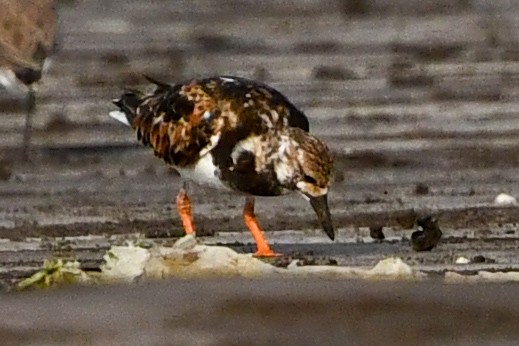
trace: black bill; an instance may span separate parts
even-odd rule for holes
[[[327,195],[323,195],[318,197],[314,197],[310,196],[310,203],[317,215],[319,221],[324,231],[329,237],[333,241],[335,237],[335,234],[333,226],[331,221],[331,217],[328,205]]]

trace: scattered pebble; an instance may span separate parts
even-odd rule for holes
[[[457,264],[467,264],[471,263],[475,264],[488,263],[495,263],[495,260],[491,259],[492,258],[487,258],[481,255],[477,255],[469,259],[463,256],[458,257],[455,262]]]
[[[495,263],[495,260],[490,258],[485,257],[481,255],[477,255],[473,257],[471,261],[473,263]]]
[[[381,241],[385,239],[385,236],[383,232],[383,226],[379,225],[374,225],[376,226],[371,226],[369,227],[370,233],[371,238],[375,240],[379,240]]]
[[[129,282],[143,273],[145,265],[150,258],[150,250],[139,247],[132,244],[129,244],[125,246],[113,246],[103,257],[105,263],[101,265],[100,269],[109,281],[112,280],[118,280],[122,278],[127,278]]]
[[[479,255],[472,257],[472,263],[485,263],[486,260],[484,256],[480,255]]]
[[[288,269],[293,269],[299,266],[299,260],[297,259],[293,260],[285,267]]]
[[[457,264],[469,264],[471,262],[468,258],[461,256],[457,258],[455,262]]]
[[[369,271],[370,274],[374,276],[384,277],[403,278],[408,278],[418,275],[419,276],[424,275],[416,271],[401,259],[397,257],[391,257],[380,261],[371,269]]]
[[[415,187],[415,194],[418,195],[427,195],[429,192],[429,186],[423,183],[417,183]]]
[[[319,265],[337,266],[338,264],[337,260],[333,259],[334,258],[320,257],[310,257],[308,258],[304,258],[298,261],[298,266]]]
[[[426,216],[428,217],[421,218],[417,220],[417,224],[422,228],[422,231],[416,231],[412,233],[411,240],[411,245],[414,250],[419,252],[424,251],[429,251],[433,249],[438,243],[441,238],[442,233],[438,225],[437,219],[430,216]]]
[[[307,252],[301,253],[294,253],[288,256],[282,256],[271,261],[268,262],[276,267],[283,268],[288,268],[291,266],[337,266],[338,264],[337,260],[326,256],[317,256],[311,251]]]
[[[509,205],[516,204],[517,202],[516,198],[510,195],[503,193],[502,193],[495,197],[494,203],[497,205]]]

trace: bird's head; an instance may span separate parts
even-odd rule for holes
[[[291,130],[290,136],[295,142],[295,159],[297,162],[297,168],[292,176],[292,180],[294,188],[303,195],[304,198],[308,200],[316,213],[319,221],[325,233],[334,241],[335,235],[327,200],[328,190],[331,184],[333,177],[333,159],[330,150],[323,142],[306,132],[296,128]]]

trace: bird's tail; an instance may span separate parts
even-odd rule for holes
[[[138,107],[142,102],[142,96],[140,96],[138,92],[130,91],[126,91],[120,98],[112,101],[120,110],[111,111],[109,114],[111,117],[121,122],[130,127],[133,125],[133,120],[136,115],[136,111]]]

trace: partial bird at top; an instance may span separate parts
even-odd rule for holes
[[[40,80],[44,68],[47,64],[49,55],[55,48],[57,25],[57,19],[53,0],[0,0],[0,83],[10,91],[27,94],[27,106],[24,137],[24,157],[27,158],[30,144],[30,140],[32,116],[35,108],[35,97],[33,84]]]
[[[254,214],[254,196],[277,196],[296,190],[310,202],[325,233],[333,240],[334,234],[327,199],[328,190],[332,181],[333,163],[330,151],[324,143],[309,133],[309,122],[305,115],[277,90],[256,81],[230,76],[218,76],[175,85],[166,84],[148,78],[156,87],[153,93],[145,94],[135,91],[128,91],[114,102],[120,109],[109,113],[112,117],[130,126],[135,130],[140,141],[154,150],[154,154],[179,171],[183,179],[225,190],[237,192],[247,197],[243,213],[244,220],[257,243],[257,256],[267,257],[276,255],[265,239]],[[194,233],[194,227],[190,202],[184,185],[177,197],[177,207],[186,233]]]

